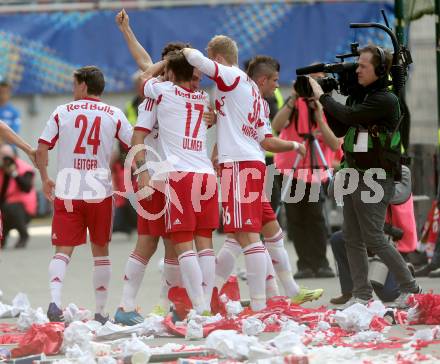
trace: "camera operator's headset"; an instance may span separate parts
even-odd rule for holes
[[[386,64],[386,58],[384,50],[381,47],[377,46],[377,51],[380,58],[380,63],[375,69],[376,76],[377,76],[380,78],[386,76],[387,65]]]

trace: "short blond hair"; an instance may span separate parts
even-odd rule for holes
[[[217,55],[221,55],[228,63],[234,64],[238,64],[238,50],[237,43],[231,38],[227,36],[223,35],[216,35],[208,42],[207,50],[212,52],[213,56]]]

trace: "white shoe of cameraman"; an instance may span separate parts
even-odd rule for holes
[[[358,297],[352,297],[344,304],[336,308],[336,310],[344,310],[348,308],[357,303],[359,303],[363,305],[367,305],[368,304],[370,300],[366,300]]]

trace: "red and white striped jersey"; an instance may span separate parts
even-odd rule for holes
[[[113,147],[114,139],[118,139],[127,149],[130,145],[132,134],[132,127],[121,110],[113,106],[107,105],[98,99],[86,98],[58,106],[49,119],[44,130],[39,139],[39,143],[48,144],[51,150],[58,142],[58,163],[55,195],[60,198],[84,200],[105,198],[112,195],[112,182],[110,168],[110,161]]]
[[[183,88],[168,81],[159,81],[155,77],[145,83],[144,88],[145,97],[153,98],[157,100],[157,116],[159,127],[159,140],[160,148],[167,161],[174,171],[178,171],[204,173],[214,174],[213,166],[207,154],[206,141],[207,126],[203,120],[203,116],[204,110],[208,108],[209,104],[208,95],[202,91],[193,91]]]

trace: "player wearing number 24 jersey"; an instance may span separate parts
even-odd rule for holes
[[[54,213],[52,225],[52,243],[55,247],[55,254],[49,265],[50,287],[52,300],[48,310],[48,316],[51,321],[62,321],[61,300],[61,292],[66,269],[75,246],[86,243],[87,230],[89,231],[94,261],[93,283],[95,289],[96,309],[95,319],[103,323],[108,319],[104,314],[111,269],[108,253],[108,244],[111,238],[113,211],[113,204],[111,178],[109,163],[114,140],[118,139],[125,146],[129,147],[133,129],[120,109],[99,101],[105,86],[104,76],[101,71],[92,65],[75,70],[73,81],[73,95],[75,101],[58,107],[51,116],[40,138],[37,153],[37,164],[41,175],[45,196],[54,202]],[[58,142],[58,170],[56,184],[49,178],[47,170],[48,153]]]
[[[64,105],[58,106],[49,119],[38,142],[47,145],[51,150],[58,143],[58,175],[55,193],[56,197],[76,200],[91,199],[103,199],[112,195],[112,185],[109,165],[114,139],[118,139],[127,150],[133,130],[126,123],[126,118],[120,109],[101,102],[98,98],[85,97]],[[79,183],[79,189],[72,185],[66,186],[62,185],[67,179],[58,177],[66,175],[70,170],[75,183]],[[92,181],[94,174],[99,182],[100,189]]]

